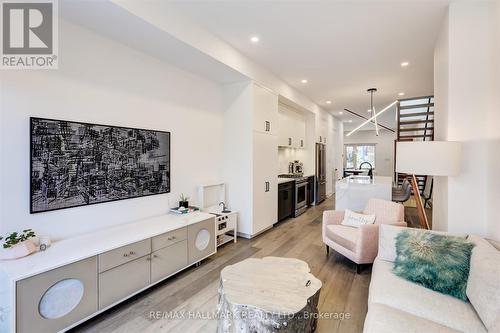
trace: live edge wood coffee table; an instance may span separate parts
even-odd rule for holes
[[[262,259],[250,258],[224,268],[221,273],[219,292],[219,306],[218,333],[229,332],[234,333],[295,332],[313,332],[316,327],[318,310],[317,306],[322,282],[311,274],[308,264],[303,261],[292,258],[266,257]]]

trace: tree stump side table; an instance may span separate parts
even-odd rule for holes
[[[250,258],[226,267],[221,271],[220,280],[218,309],[219,313],[218,326],[218,333],[229,333],[302,332],[313,332],[316,327],[318,309],[317,308],[322,283],[310,273],[310,268],[306,262],[292,258],[266,257],[261,259],[255,258]]]

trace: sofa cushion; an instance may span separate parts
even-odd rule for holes
[[[365,320],[363,332],[368,333],[411,333],[431,332],[436,333],[454,333],[461,332],[437,323],[411,314],[382,304],[373,303],[369,305],[369,310]]]
[[[394,262],[396,258],[396,236],[402,231],[407,229],[406,227],[394,226],[385,224],[381,224],[379,228],[379,238],[378,257],[379,259]],[[426,231],[430,233],[437,234],[445,235],[448,233],[430,230]]]
[[[354,252],[355,250],[357,239],[358,239],[359,229],[353,227],[347,226],[331,224],[326,226],[326,236],[336,243],[349,250]]]
[[[465,302],[456,298],[436,292],[397,276],[392,271],[393,263],[381,260],[376,258],[372,270],[372,275],[369,293],[369,304],[374,303],[384,304],[423,318],[462,332],[487,332],[485,327],[472,306],[469,302]]]
[[[471,303],[474,307],[487,328],[491,330],[496,319],[500,320],[500,252],[488,242],[478,236],[472,235],[468,239],[476,245],[472,252],[470,271],[467,287],[467,295]]]
[[[397,255],[394,265],[393,272],[399,276],[428,288],[466,301],[467,299],[466,290],[469,273],[470,261],[472,250],[474,244],[462,238],[448,235],[438,235],[419,229],[408,229],[400,232],[396,238],[396,245]]]

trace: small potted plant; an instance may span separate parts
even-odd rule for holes
[[[23,257],[28,255],[36,251],[36,247],[32,240],[32,238],[36,237],[35,232],[31,229],[26,229],[21,232],[23,233],[13,232],[4,237],[0,236],[0,240],[2,244],[2,248],[0,252],[0,259],[15,259]]]
[[[189,198],[190,197],[188,197],[183,194],[180,195],[179,207],[189,208],[189,201],[188,203]]]

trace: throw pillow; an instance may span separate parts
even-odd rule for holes
[[[467,285],[467,294],[468,298],[481,319],[490,332],[500,332],[500,251],[487,241],[476,235],[471,235],[466,239],[475,244],[471,258],[469,279]],[[496,320],[499,327],[498,331],[491,330]]]
[[[375,221],[375,215],[366,215],[358,213],[356,213],[348,209],[345,210],[344,218],[341,224],[345,226],[349,226],[353,227],[358,228],[362,225],[369,224],[373,224]]]
[[[475,245],[460,237],[436,234],[416,229],[409,229],[400,232],[396,238],[396,258],[393,271],[396,275],[435,291],[455,297],[465,301],[467,300],[466,290],[469,273],[471,253],[474,246]]]

